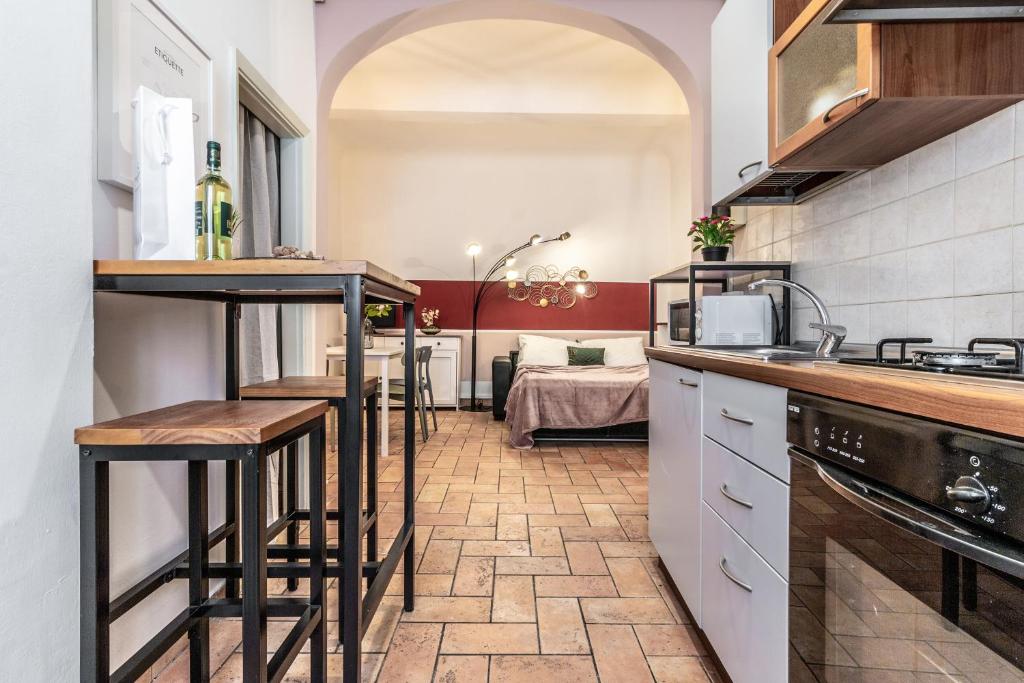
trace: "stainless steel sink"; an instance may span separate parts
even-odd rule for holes
[[[836,361],[842,358],[853,358],[870,356],[863,351],[848,349],[841,349],[826,357],[817,355],[814,343],[803,344],[766,346],[709,345],[696,347],[702,349],[770,362],[799,362],[822,361]]]

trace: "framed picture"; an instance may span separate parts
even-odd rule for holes
[[[186,34],[154,0],[97,0],[98,72],[97,123],[98,179],[132,191],[134,173],[132,102],[139,85],[143,85],[167,97],[186,97],[192,99],[196,169],[197,179],[205,166],[205,145],[212,132],[212,63],[209,55]]]

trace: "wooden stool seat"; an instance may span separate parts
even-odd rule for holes
[[[291,376],[285,378],[267,381],[242,387],[240,391],[241,398],[267,398],[296,399],[303,398],[327,400],[345,398],[347,378],[342,376]],[[375,377],[364,380],[362,387],[363,398],[376,392],[378,381]]]
[[[324,401],[309,400],[305,401],[283,400],[279,401],[193,401],[75,429],[75,443],[82,445],[104,445],[121,446],[144,445],[244,445],[265,443],[327,412],[328,404]]]
[[[242,618],[242,678],[247,681],[281,681],[308,640],[311,654],[310,679],[318,683],[325,681],[327,667],[325,581],[327,558],[326,527],[326,400],[274,400],[260,401],[193,401],[76,429],[75,440],[79,445],[81,593],[81,680],[90,683],[137,680],[186,633],[189,641],[189,680],[210,681],[210,618]],[[110,464],[125,461],[144,462],[187,461],[188,546],[185,552],[112,599],[110,587]],[[309,501],[309,540],[303,557],[288,562],[267,564],[274,555],[269,543],[292,519],[267,520],[268,456],[279,451],[297,452],[297,441],[307,438]],[[187,580],[189,605],[114,671],[110,671],[110,625],[171,580]],[[238,463],[236,470],[226,470],[228,501],[240,501],[228,507],[224,525],[210,529],[208,467],[218,461]],[[266,581],[274,574],[296,582],[300,576],[309,579],[309,598],[269,598]],[[295,619],[272,659],[267,656],[268,617]],[[223,599],[210,596],[210,580],[222,578],[245,585],[241,597],[229,594]],[[209,561],[212,548],[226,541],[224,561]],[[232,533],[241,538],[241,558],[231,542]],[[233,473],[241,470],[240,481]]]

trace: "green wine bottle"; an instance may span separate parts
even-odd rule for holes
[[[207,144],[207,173],[200,178],[196,186],[195,201],[195,220],[196,260],[227,260],[232,258],[232,245],[231,224],[233,211],[231,187],[221,175],[220,144],[210,140]]]

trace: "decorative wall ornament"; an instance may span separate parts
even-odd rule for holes
[[[545,308],[551,306],[564,309],[568,309],[574,306],[578,298],[593,299],[597,294],[597,285],[590,281],[587,271],[579,267],[573,267],[563,273],[554,265],[542,266],[536,265],[528,268],[522,280],[510,278],[508,282],[508,297],[516,301],[526,301],[535,306]]]

